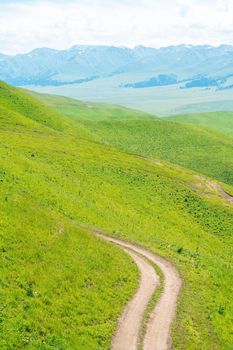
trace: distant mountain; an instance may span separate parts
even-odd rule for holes
[[[218,80],[233,74],[233,46],[223,45],[216,47],[206,45],[200,46],[184,45],[164,47],[159,49],[140,46],[131,49],[125,47],[103,46],[92,46],[78,45],[66,50],[55,50],[47,48],[36,49],[26,54],[22,54],[14,56],[0,55],[0,79],[15,85],[48,85],[81,84],[86,81],[125,73],[142,73],[151,74],[150,78],[142,81],[143,82],[148,80],[150,84],[157,83],[152,80],[160,75],[170,76],[175,75],[178,80],[187,79],[193,80],[194,76],[201,76],[211,80]],[[128,84],[133,83],[129,80]]]
[[[27,54],[23,54],[12,57],[5,57],[5,59],[0,60],[0,79],[4,80],[7,82],[18,85],[26,85],[30,84],[41,85],[46,85],[50,81],[53,86],[55,81],[66,82],[76,82],[76,80],[87,79],[94,76],[104,76],[113,74],[121,67],[130,64],[132,61],[132,50],[125,48],[120,48],[104,46],[75,46],[70,49],[61,51],[43,48],[41,49],[36,49]]]

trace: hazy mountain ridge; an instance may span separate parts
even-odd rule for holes
[[[106,46],[95,46],[77,45],[67,50],[57,50],[46,48],[39,48],[25,54],[20,54],[13,56],[0,55],[0,79],[16,85],[61,85],[69,83],[73,83],[77,84],[94,77],[105,77],[121,73],[134,72],[151,73],[151,79],[159,75],[159,74],[176,75],[179,80],[186,79],[192,79],[196,76],[221,79],[233,73],[233,46],[225,45],[214,47],[206,45],[200,46],[184,45],[164,47],[159,49],[141,46],[133,48]]]

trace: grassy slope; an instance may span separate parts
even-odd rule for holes
[[[159,121],[132,121],[87,123],[85,125],[99,136],[101,141],[118,147],[122,150],[146,156],[163,159],[200,172],[206,175],[212,176],[217,179],[226,183],[233,184],[233,138],[194,126],[181,124],[173,122]]]
[[[65,136],[56,130],[69,130],[72,123],[16,89],[0,84],[0,127],[1,141],[0,182],[1,218],[0,223],[1,239],[0,243],[1,259],[1,331],[0,349],[73,349],[96,349],[108,349],[111,337],[116,325],[116,321],[124,303],[130,298],[137,284],[137,271],[127,255],[84,232],[73,223],[69,219],[60,209],[60,204],[54,205],[53,193],[59,192],[60,200],[65,192],[62,187],[67,166],[74,155],[64,157],[62,143],[68,148],[70,143]],[[62,182],[56,190],[56,177]],[[77,125],[75,133],[83,129]],[[72,181],[70,187],[70,195],[72,190]]]
[[[199,125],[217,130],[222,132],[228,135],[233,135],[233,113],[231,112],[213,112],[211,113],[204,113],[194,114],[180,115],[172,117],[167,118],[168,120],[177,121],[195,124],[195,125]]]
[[[100,121],[109,120],[109,116],[113,120],[127,120],[144,119],[151,120],[158,119],[150,114],[136,110],[130,109],[120,106],[101,103],[88,102],[84,102],[66,97],[46,94],[38,94],[31,91],[24,90],[29,94],[49,106],[63,114],[70,117],[70,119],[75,121],[79,120],[86,121]]]
[[[233,314],[231,296],[232,271],[230,267],[232,252],[232,227],[233,223],[232,208],[215,196],[202,196],[192,190],[192,184],[197,181],[193,173],[184,169],[167,167],[126,154],[110,147],[86,140],[80,127],[80,137],[69,135],[70,131],[57,131],[31,119],[35,119],[32,112],[30,118],[22,116],[24,122],[1,123],[0,165],[1,171],[1,210],[2,254],[4,261],[2,278],[3,292],[3,314],[1,348],[13,348],[16,341],[19,349],[107,349],[120,308],[133,291],[137,275],[130,259],[118,250],[83,232],[76,226],[76,222],[100,227],[110,234],[139,243],[168,258],[178,266],[184,280],[182,292],[178,307],[178,316],[173,328],[174,349],[231,349],[233,339],[229,329]],[[50,120],[49,112],[45,115]]]
[[[136,114],[132,111],[119,107],[109,107],[93,104],[88,104],[89,108],[85,104],[78,101],[66,98],[61,98],[57,96],[38,95],[40,99],[47,103],[71,118],[79,121],[95,136],[97,140],[117,147],[125,151],[147,156],[164,159],[169,161],[213,177],[229,184],[233,184],[233,138],[218,132],[198,126],[170,121],[166,119],[156,119],[140,112]]]

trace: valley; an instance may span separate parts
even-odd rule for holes
[[[140,110],[159,116],[166,116],[189,113],[224,111],[233,111],[233,73],[232,69],[233,57],[233,46],[229,45],[212,46],[208,45],[186,45],[182,44],[158,48],[153,48],[139,45],[133,48],[102,45],[75,45],[65,50],[56,50],[48,48],[38,48],[29,52],[13,56],[1,55],[0,60],[0,79],[16,86],[24,87],[38,92],[62,95],[88,101],[103,102],[121,105]]]
[[[180,89],[180,85],[175,85],[135,89],[118,87],[121,83],[128,80],[127,76],[122,75],[120,76],[100,79],[80,85],[68,85],[55,87],[51,86],[42,87],[38,86],[27,85],[26,88],[41,93],[47,93],[65,96],[79,99],[86,101],[102,102],[116,104],[139,110],[162,117],[173,115],[188,113],[210,112],[221,111],[233,111],[233,105],[232,101],[233,95],[233,90],[217,90],[214,88],[202,88]]]

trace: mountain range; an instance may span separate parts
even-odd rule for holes
[[[200,84],[194,82],[194,86],[222,86],[233,73],[233,46],[227,45],[223,45],[216,47],[206,45],[198,46],[186,45],[172,46],[160,48],[154,48],[139,46],[132,48],[108,46],[95,46],[77,45],[65,50],[57,50],[46,48],[38,48],[28,53],[11,56],[0,54],[0,79],[12,84],[22,86],[30,85],[41,86],[54,86],[70,84],[81,84],[88,81],[111,76],[128,73],[137,75],[142,73],[142,79],[137,81],[142,88],[153,86],[159,81],[159,86],[163,85],[159,78],[161,74],[167,76],[165,85],[168,85],[170,80],[173,85],[175,76],[178,81],[200,81]],[[144,78],[143,74],[147,75],[148,81]],[[151,79],[156,83],[151,85]],[[131,84],[132,80],[125,83]],[[215,84],[213,80],[219,82]]]

